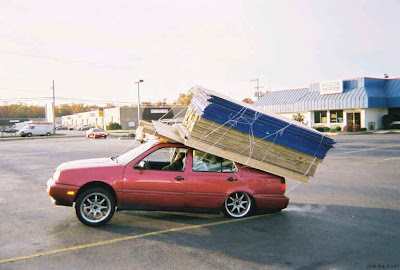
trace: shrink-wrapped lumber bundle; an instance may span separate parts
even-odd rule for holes
[[[232,100],[216,92],[200,87],[196,87],[194,96],[185,117],[183,125],[180,129],[185,144],[191,147],[217,155],[251,167],[285,177],[305,182],[315,173],[318,163],[322,162],[328,150],[333,147],[334,141],[330,138],[317,131],[302,124],[275,114],[261,111],[250,105]]]
[[[250,105],[235,101],[216,92],[200,87],[195,87],[195,94],[187,111],[182,125],[171,126],[158,122],[140,122],[144,132],[155,136],[164,141],[174,141],[182,143],[190,147],[197,149],[264,171],[292,179],[307,182],[310,176],[314,176],[318,165],[324,158],[335,142],[330,138],[315,130],[293,120],[288,119],[276,114],[264,112]]]

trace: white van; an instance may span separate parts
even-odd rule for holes
[[[25,137],[25,136],[29,137],[33,136],[42,135],[50,136],[52,133],[52,123],[46,122],[29,122],[18,132],[19,136]]]

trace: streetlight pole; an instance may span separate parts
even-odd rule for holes
[[[53,97],[52,104],[52,117],[53,123],[52,130],[54,136],[56,132],[55,126],[56,122],[55,124],[55,84],[53,79],[52,84]]]
[[[140,81],[134,82],[137,84],[138,90],[138,104],[137,108],[138,114],[138,121],[136,127],[140,126],[139,125],[140,119],[140,93],[139,86],[141,82],[142,84],[143,80],[138,80]]]

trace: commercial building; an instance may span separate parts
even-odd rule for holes
[[[77,113],[70,115],[62,116],[61,119],[62,126],[69,127],[77,127],[85,125],[89,125],[97,127],[104,127],[104,114],[103,109],[96,109],[98,110],[94,110],[87,112]]]
[[[262,98],[257,101],[254,105],[268,111],[276,113],[291,118],[299,112],[304,118],[304,123],[311,127],[334,127],[338,126],[342,128],[347,124],[358,125],[369,130],[373,130],[382,128],[382,116],[386,115],[390,115],[393,121],[400,121],[400,78],[391,79],[387,78],[375,78],[364,77],[360,78],[313,83],[307,88],[279,91],[266,93]]]
[[[180,107],[140,107],[140,119],[146,121],[150,122],[154,120],[156,121],[160,120],[164,122],[182,122],[186,112],[187,107]],[[123,129],[131,129],[137,127],[138,113],[136,105],[135,107],[119,107],[104,109],[104,120],[106,124],[113,123],[117,123],[121,125]]]
[[[77,127],[85,125],[89,125],[106,129],[106,126],[111,123],[117,123],[121,125],[123,129],[128,129],[137,128],[138,112],[136,106],[132,107],[124,106],[122,107],[108,108],[95,110],[88,112],[77,113],[72,115],[62,116],[62,125],[68,127]],[[158,120],[160,119],[164,122],[182,122],[186,111],[187,107],[140,107],[140,119],[147,121]]]

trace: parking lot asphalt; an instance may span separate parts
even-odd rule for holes
[[[63,162],[78,159],[112,156],[138,145],[135,141],[111,138],[104,140],[79,137],[66,137],[41,140],[1,141],[0,149],[0,269],[358,269],[399,268],[400,240],[400,172],[400,134],[366,134],[368,135],[335,136],[336,146],[319,166],[315,178],[306,184],[288,180],[287,195],[290,199],[289,207],[280,213],[255,216],[242,219],[228,219],[220,215],[161,212],[123,211],[117,213],[107,225],[99,228],[91,228],[83,225],[76,219],[73,207],[53,206],[45,190],[46,182],[57,165]]]

